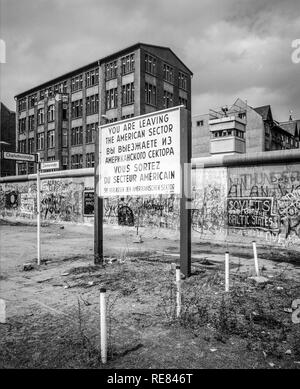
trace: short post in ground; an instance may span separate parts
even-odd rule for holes
[[[0,323],[5,324],[6,322],[6,301],[4,299],[0,299]]]
[[[106,314],[106,289],[101,287],[100,292],[100,339],[101,359],[102,363],[105,364],[107,363],[107,335]]]
[[[229,292],[229,252],[226,252],[225,255],[225,292]]]
[[[180,317],[181,309],[181,276],[180,265],[177,265],[176,268],[176,317],[178,318]]]
[[[258,262],[257,251],[256,242],[254,241],[252,242],[253,246],[254,259],[255,269],[256,275],[258,278],[259,274],[259,267]]]

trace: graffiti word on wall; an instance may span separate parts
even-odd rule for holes
[[[84,216],[93,216],[94,214],[94,190],[84,190],[83,195],[83,202],[84,207],[83,212]]]
[[[17,208],[18,206],[18,192],[14,191],[9,192],[5,193],[5,207],[9,209],[13,208]]]
[[[29,193],[21,193],[20,196],[21,203],[20,208],[20,212],[25,216],[29,217],[33,217],[35,212],[35,206],[36,198],[33,194]]]
[[[237,197],[228,199],[227,200],[228,222],[228,226],[236,228],[256,228],[268,230],[278,230],[278,225],[277,216],[273,214],[273,198],[247,197]]]

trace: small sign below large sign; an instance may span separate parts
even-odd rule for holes
[[[84,190],[83,194],[84,206],[84,211],[83,209],[84,216],[93,216],[94,214],[94,190]]]
[[[3,158],[5,159],[9,159],[22,161],[33,162],[37,162],[37,154],[31,154],[12,152],[3,152]]]
[[[129,195],[180,194],[180,107],[157,112],[106,125],[100,127],[100,167],[99,194],[104,197]]]
[[[41,170],[60,169],[59,168],[59,161],[51,161],[47,162],[41,162]]]

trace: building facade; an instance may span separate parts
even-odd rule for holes
[[[174,106],[183,105],[191,112],[191,81],[192,73],[174,53],[170,48],[138,43],[134,45],[17,95],[16,99],[17,111],[16,130],[17,136],[17,148],[19,152],[40,153],[41,161],[59,161],[60,169],[74,169],[94,166],[95,152],[95,141],[98,125],[125,119]],[[36,172],[34,164],[28,163],[18,163],[18,174],[28,174]]]
[[[0,104],[0,151],[7,151],[16,152],[16,135],[15,128],[16,118],[16,114],[5,106],[1,101]],[[0,158],[0,177],[15,175],[16,173],[16,162],[13,160],[4,159]]]
[[[299,132],[297,120],[281,123],[273,119],[270,105],[254,108],[238,98],[231,107],[224,107],[217,111],[211,109],[208,114],[200,115],[194,115],[192,118],[192,136],[193,140],[192,149],[192,154],[193,158],[202,157],[218,154],[240,154],[244,153],[268,151],[299,148]]]

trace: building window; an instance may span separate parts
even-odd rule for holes
[[[18,106],[19,112],[22,111],[26,110],[26,97],[21,99],[18,101]]]
[[[196,122],[196,126],[203,126],[204,125],[204,121],[202,120],[200,120]]]
[[[18,163],[18,173],[19,175],[23,175],[27,174],[27,170],[26,163]]]
[[[163,77],[165,81],[172,83],[174,83],[174,71],[173,67],[170,66],[166,64],[163,64]]]
[[[30,115],[28,118],[28,122],[29,130],[30,131],[34,130],[35,126],[34,125],[34,115]]]
[[[54,148],[55,146],[55,130],[50,130],[52,131],[48,131],[47,136],[47,147],[50,148]]]
[[[22,153],[26,153],[27,152],[26,147],[26,139],[18,141],[18,152]]]
[[[122,73],[123,75],[134,71],[134,66],[135,62],[134,58],[134,54],[132,54],[122,57],[121,61],[122,65]]]
[[[39,100],[44,100],[45,96],[45,90],[42,90],[40,91]]]
[[[81,145],[83,144],[83,130],[82,126],[80,126],[71,129],[71,144],[72,146]]]
[[[134,83],[128,83],[130,84],[122,85],[122,105],[131,104],[134,102]]]
[[[186,90],[187,90],[187,79],[188,79],[187,75],[181,72],[179,72],[179,88]]]
[[[19,119],[18,124],[18,129],[20,134],[25,132],[26,130],[26,118],[21,118],[23,119]]]
[[[82,168],[83,162],[83,155],[81,154],[76,154],[71,156],[71,169],[75,169]]]
[[[34,138],[32,137],[33,138],[29,138],[28,141],[28,151],[30,154],[34,153]]]
[[[67,107],[65,104],[62,109],[62,120],[68,120],[68,115],[67,117],[68,112]]]
[[[71,83],[71,91],[74,92],[75,92],[82,89],[83,83],[83,78],[82,74],[72,78]]]
[[[145,71],[154,75],[156,74],[156,58],[148,54],[145,54]]]
[[[44,150],[44,133],[42,132],[43,133],[38,133],[37,136],[37,150]]]
[[[40,108],[39,110],[38,108],[38,125],[44,124],[44,108]]]
[[[99,70],[100,69],[96,68],[92,70],[87,72],[86,75],[86,87],[89,87],[98,84],[99,80]]]
[[[87,115],[94,114],[99,112],[99,96],[97,93],[96,95],[88,96],[86,99],[86,113]]]
[[[95,138],[95,134],[98,126],[98,123],[91,123],[86,125],[86,143],[94,143]]]
[[[45,95],[47,97],[53,97],[54,95],[54,88],[55,87],[51,86],[47,89],[46,88]]]
[[[106,91],[106,110],[107,110],[118,107],[117,106],[117,96],[118,98],[117,88],[113,88]]]
[[[117,61],[113,61],[107,64],[106,64],[105,68],[106,76],[106,80],[109,80],[117,77]]]
[[[68,131],[67,129],[63,129],[62,132],[62,147],[68,147]]]
[[[34,162],[29,162],[28,165],[28,174],[33,174],[34,172]]]
[[[63,156],[62,159],[62,168],[63,170],[67,170],[68,166],[68,158],[67,156]]]
[[[86,156],[86,167],[94,167],[94,154],[93,152],[91,153],[87,153]]]
[[[55,117],[55,107],[53,103],[52,105],[48,106],[48,122],[54,121]]]
[[[35,105],[37,100],[37,95],[35,94],[30,96],[29,96],[28,100],[29,104],[29,108],[34,108]]]
[[[75,101],[72,102],[72,119],[77,118],[82,116],[82,110],[83,106],[82,99]]]
[[[148,83],[145,83],[145,100],[146,104],[155,105],[156,105],[156,86],[153,85]]]
[[[164,91],[163,104],[164,108],[168,108],[173,106],[173,94],[167,91]]]
[[[185,107],[186,109],[187,107],[187,99],[184,98],[179,96],[179,105],[184,105]]]

